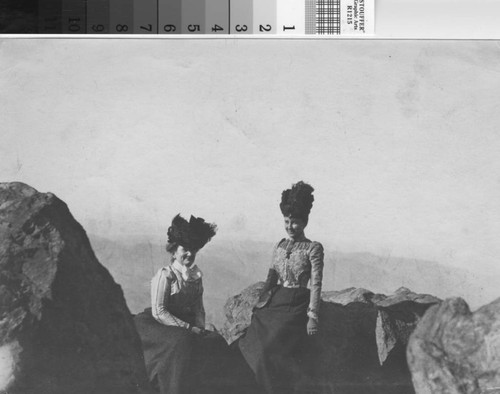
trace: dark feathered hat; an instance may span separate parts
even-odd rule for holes
[[[216,224],[206,223],[204,219],[191,216],[189,222],[178,214],[173,218],[172,223],[168,230],[168,238],[167,250],[169,249],[168,245],[181,245],[187,248],[199,250],[216,234],[217,228]]]
[[[314,188],[308,184],[304,183],[303,181],[299,181],[289,189],[283,191],[280,206],[281,211],[284,216],[290,216],[300,218],[307,221],[313,204],[314,198],[313,194]]]

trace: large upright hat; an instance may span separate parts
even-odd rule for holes
[[[300,180],[289,189],[283,191],[280,206],[281,211],[284,216],[289,216],[303,219],[307,222],[309,214],[313,205],[314,197],[312,194],[314,190],[312,186]]]
[[[217,227],[215,224],[205,222],[204,218],[198,218],[191,215],[189,222],[178,214],[173,218],[172,223],[167,232],[169,245],[181,245],[189,249],[200,250],[205,244],[209,242],[216,233]]]

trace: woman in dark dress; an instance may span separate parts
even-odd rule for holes
[[[251,323],[245,335],[239,342],[240,349],[247,362],[254,372],[258,383],[266,394],[275,394],[301,392],[298,388],[310,366],[308,337],[317,333],[318,327],[318,316],[321,294],[324,249],[320,243],[309,240],[304,233],[314,198],[312,194],[314,190],[311,186],[303,182],[299,182],[283,192],[280,207],[288,237],[283,239],[274,247],[272,261],[262,295],[253,313]],[[310,290],[307,286],[310,281]]]
[[[197,392],[201,380],[217,372],[215,368],[226,358],[228,347],[223,338],[216,333],[205,330],[205,313],[203,303],[202,271],[194,264],[196,253],[216,234],[216,225],[207,223],[201,218],[191,217],[189,222],[177,214],[168,230],[168,242],[165,249],[171,254],[171,263],[158,271],[151,281],[151,309],[147,309],[135,317],[135,322],[142,344],[147,372],[153,385],[162,394],[191,394]]]

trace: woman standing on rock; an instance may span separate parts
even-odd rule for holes
[[[324,249],[320,243],[309,240],[305,235],[304,230],[308,223],[308,218],[314,199],[312,194],[314,190],[311,186],[301,181],[282,193],[280,208],[284,218],[285,229],[288,237],[281,240],[274,248],[272,261],[262,295],[254,310],[251,323],[245,335],[239,342],[240,350],[255,374],[258,383],[267,394],[302,392],[297,389],[310,365],[305,354],[308,354],[308,336],[316,334],[318,329],[318,316],[321,294]],[[310,281],[310,289],[306,287]]]
[[[189,394],[197,392],[199,380],[209,367],[217,363],[217,357],[223,359],[228,348],[223,338],[216,333],[205,330],[205,315],[203,300],[202,272],[194,263],[196,253],[216,234],[216,226],[205,222],[202,218],[191,217],[189,222],[177,214],[168,230],[168,242],[165,249],[171,254],[171,263],[158,271],[151,281],[151,296],[152,308],[146,310],[135,317],[135,323],[142,343],[147,371],[151,382],[163,394]]]

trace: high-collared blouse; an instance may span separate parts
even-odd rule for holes
[[[203,302],[203,295],[202,274],[198,267],[194,266],[188,270],[179,263],[175,262],[170,265],[161,268],[152,279],[151,286],[152,316],[161,324],[189,328],[193,325],[203,328],[205,327],[205,312]],[[187,317],[192,317],[190,322],[183,320]]]
[[[318,320],[319,308],[320,303],[324,261],[324,251],[322,246],[319,242],[315,242],[305,239],[298,241],[294,241],[290,239],[283,239],[274,247],[272,260],[265,289],[269,289],[278,284],[287,287],[307,287],[309,281],[310,283],[311,294],[307,314],[311,318]]]

